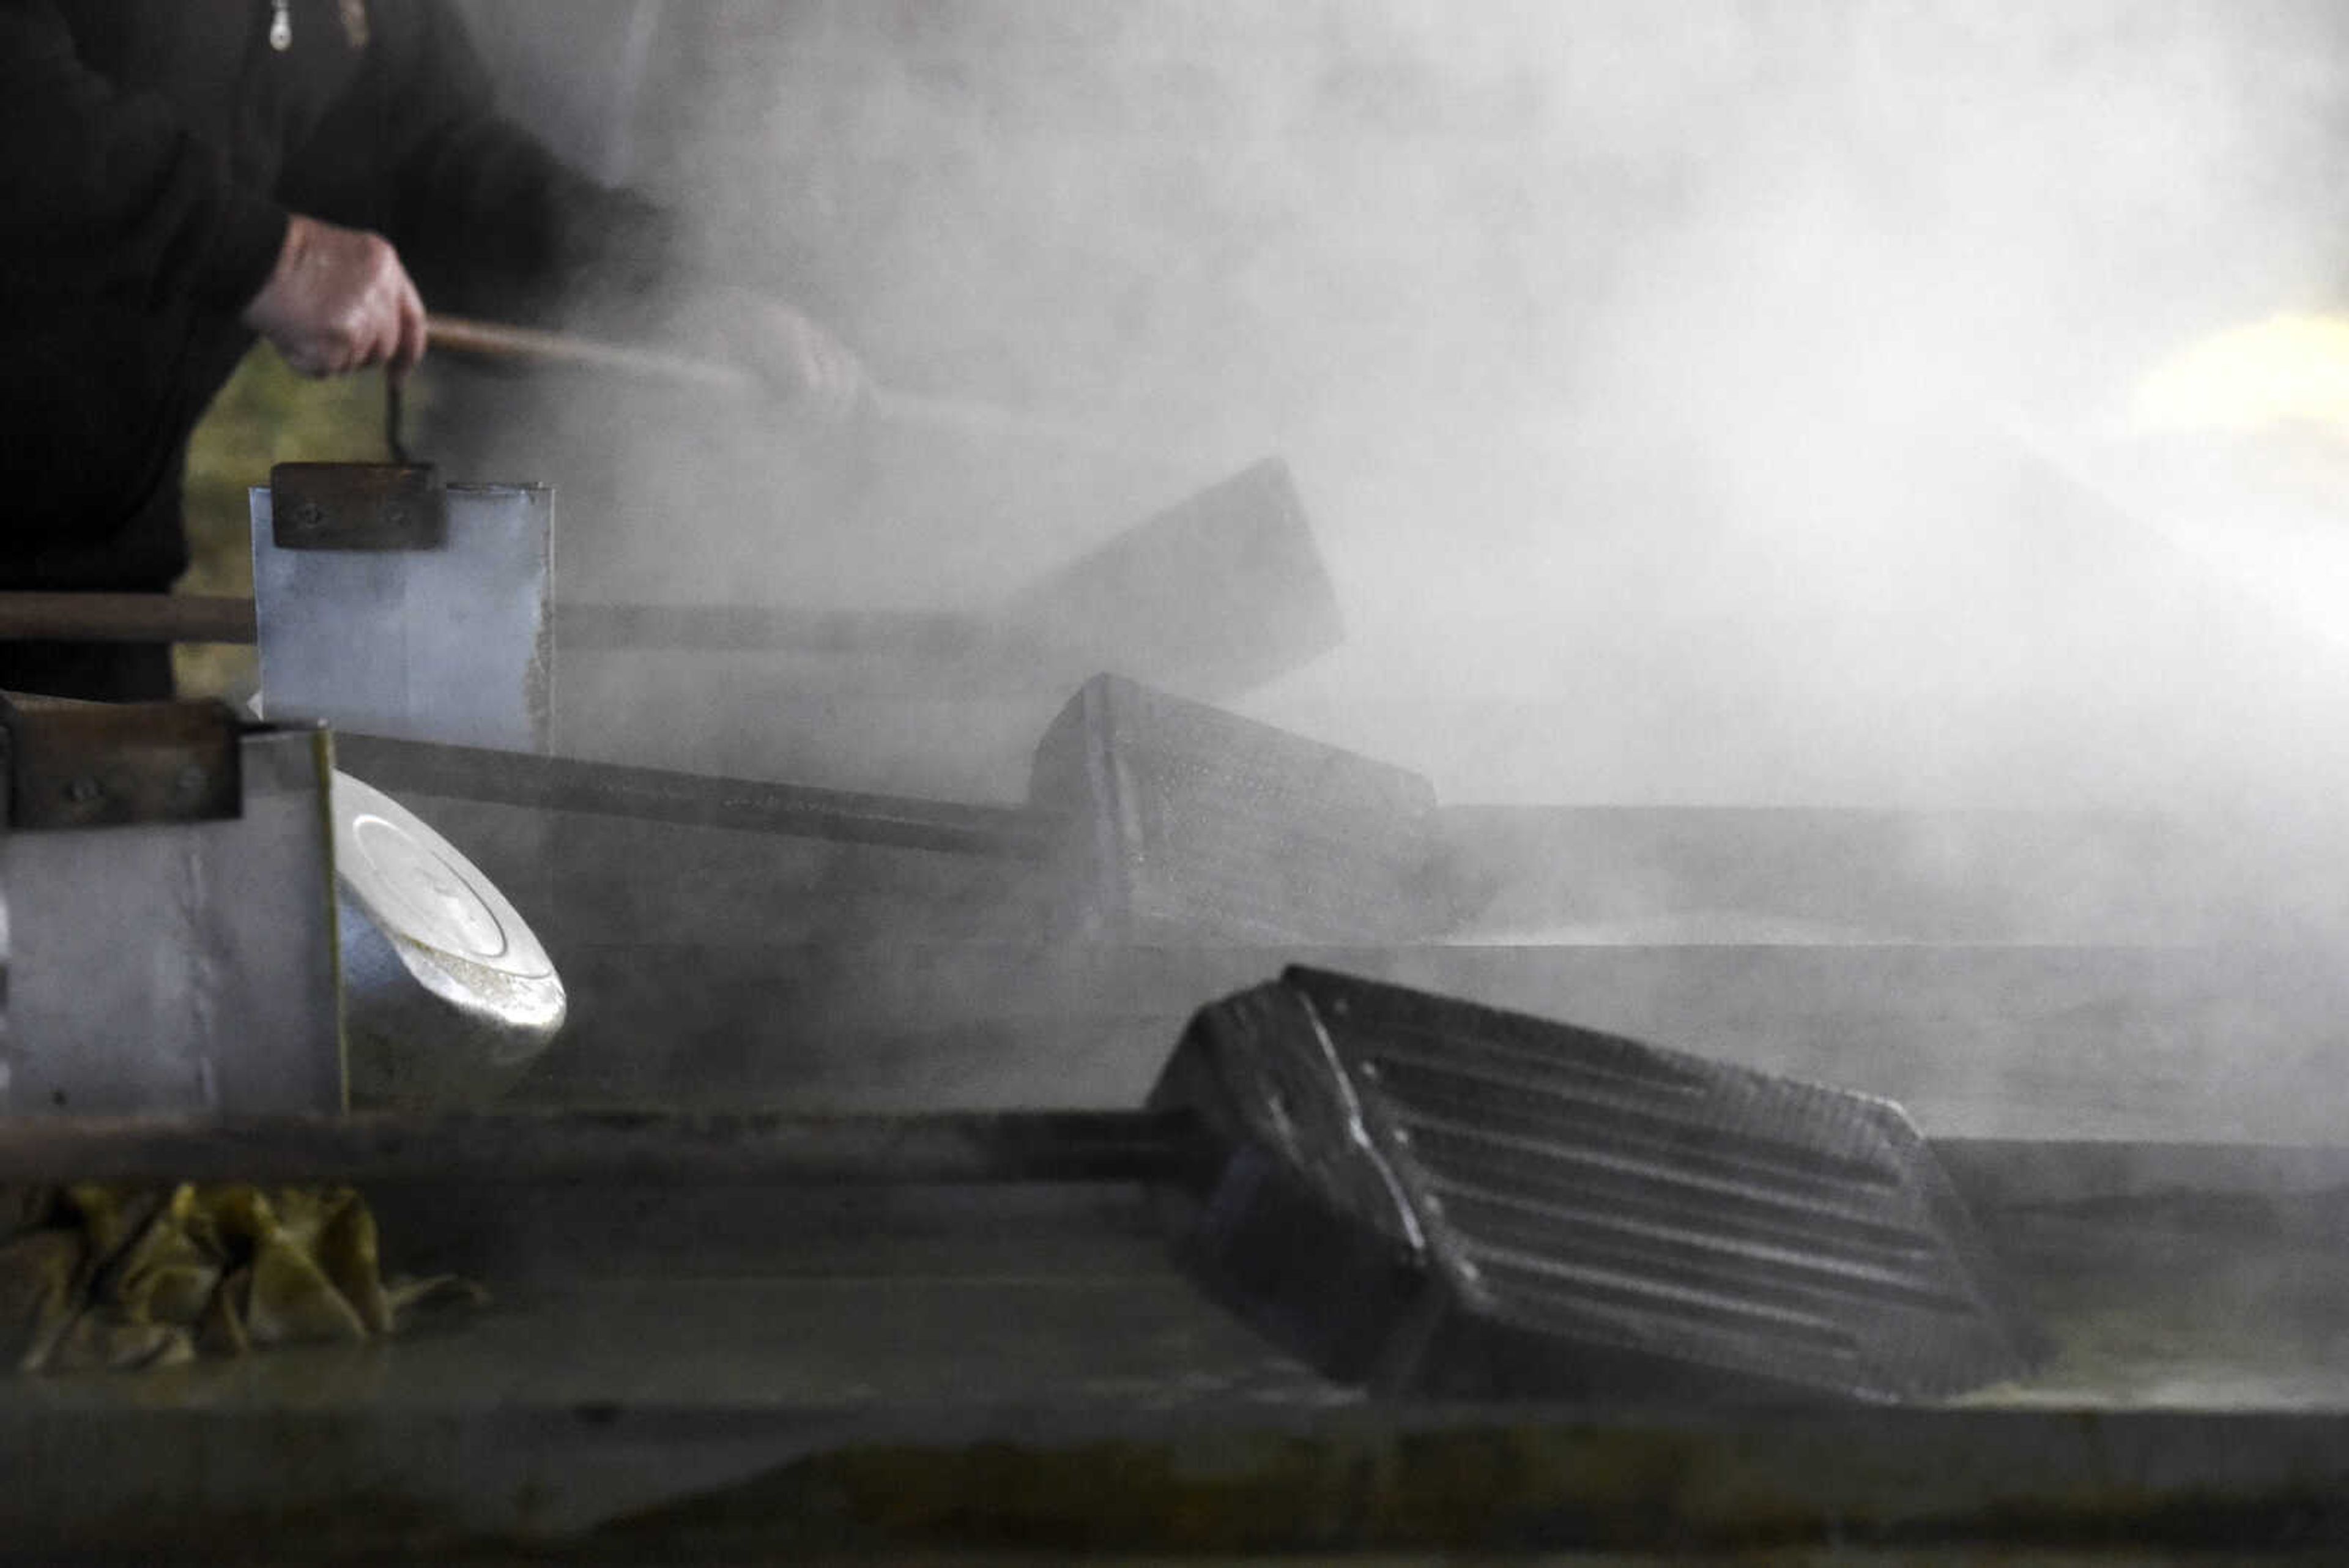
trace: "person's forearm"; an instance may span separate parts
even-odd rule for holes
[[[376,146],[388,176],[374,188],[381,209],[367,220],[390,237],[433,309],[522,322],[583,327],[616,337],[652,340],[692,339],[698,319],[718,348],[790,400],[820,410],[843,413],[862,398],[865,377],[857,358],[804,311],[805,302],[766,256],[721,261],[674,212],[631,191],[607,188],[564,164],[527,130],[497,114],[487,75],[449,0],[418,0],[379,38],[367,119],[347,118],[322,135],[287,186],[297,198],[314,184],[322,201],[351,191],[339,144]]]
[[[660,207],[629,192],[606,189],[563,163],[523,127],[499,114],[492,84],[459,13],[447,0],[413,0],[379,15],[363,85],[335,109],[289,162],[279,189],[295,209],[383,234],[394,244],[433,307],[481,316],[543,319],[590,298],[607,307],[626,301],[646,302],[692,286],[694,270],[680,229]]]

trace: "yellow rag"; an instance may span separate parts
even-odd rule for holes
[[[437,1296],[481,1297],[475,1286],[450,1277],[386,1283],[381,1273],[375,1220],[362,1198],[350,1188],[183,1184],[169,1189],[87,1184],[0,1189],[0,1354],[26,1371],[150,1367],[285,1343],[360,1343],[395,1333],[403,1310]]]

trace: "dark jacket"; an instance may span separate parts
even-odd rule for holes
[[[386,234],[434,307],[532,316],[593,277],[617,295],[634,294],[686,265],[671,226],[649,202],[594,186],[494,111],[491,84],[447,0],[286,0],[291,47],[273,48],[271,0],[0,0],[0,587],[160,588],[186,566],[178,498],[188,431],[253,340],[237,317],[271,273],[291,211]]]

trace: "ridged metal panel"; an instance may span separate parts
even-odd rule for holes
[[[1874,1398],[1931,1398],[1999,1381],[2028,1368],[2033,1338],[2010,1303],[1963,1209],[1906,1115],[1889,1102],[1741,1069],[1626,1040],[1340,977],[1292,970],[1285,982],[1305,996],[1342,1071],[1354,1081],[1365,1127],[1420,1221],[1430,1266],[1470,1320],[1537,1336]]]
[[[1111,676],[1090,682],[1039,752],[1035,801],[1089,814],[1092,924],[1123,934],[1174,932],[1232,940],[1382,941],[1425,936],[1444,922],[1430,896],[1434,799],[1432,784],[1419,775]]]

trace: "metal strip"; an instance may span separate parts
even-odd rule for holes
[[[388,793],[447,797],[527,807],[861,843],[1023,858],[1040,858],[1058,837],[1058,819],[1033,811],[852,793],[764,781],[712,777],[650,768],[362,735],[337,736],[337,754],[348,773]]]
[[[1187,1112],[968,1112],[898,1117],[567,1112],[541,1114],[292,1116],[215,1119],[189,1116],[56,1117],[0,1123],[0,1181],[136,1180],[543,1181],[588,1178],[671,1185],[729,1181],[830,1185],[1156,1180],[1181,1174],[1195,1158],[1195,1121]]]
[[[0,742],[9,782],[6,824],[15,832],[233,820],[242,815],[240,724],[233,711],[218,701],[116,704],[47,703],[35,699],[0,700]]]

